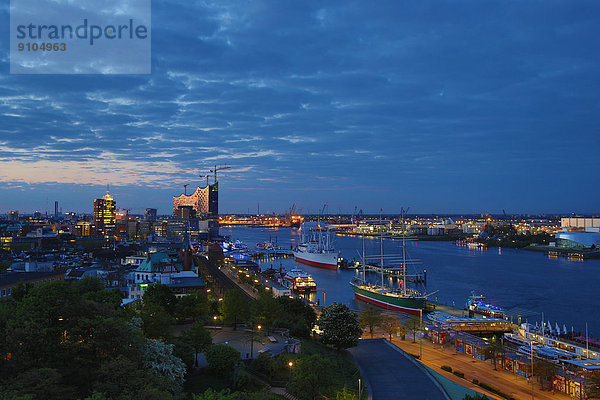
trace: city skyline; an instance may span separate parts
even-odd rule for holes
[[[206,183],[204,176],[216,163],[233,167],[219,175],[220,212],[225,213],[265,211],[286,212],[294,203],[305,212],[316,213],[327,202],[331,213],[352,213],[355,206],[367,213],[399,213],[402,206],[417,214],[436,213],[598,213],[596,177],[600,144],[598,103],[600,26],[597,22],[600,5],[594,2],[550,3],[492,1],[483,5],[473,0],[449,4],[437,1],[409,5],[390,2],[373,7],[360,2],[341,2],[324,5],[274,2],[206,2],[202,4],[153,2],[152,75],[9,75],[8,4],[0,6],[0,58],[0,211],[52,211],[56,200],[65,212],[92,213],[93,200],[102,196],[108,183],[119,208],[129,208],[137,215],[150,206],[166,216],[172,208],[172,197]]]

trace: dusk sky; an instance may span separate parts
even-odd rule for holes
[[[183,193],[183,184],[198,185],[207,182],[199,177],[217,163],[233,167],[220,175],[220,212],[253,212],[284,211],[294,203],[305,212],[315,213],[326,202],[331,213],[354,211],[396,213],[409,206],[414,213],[574,213],[599,213],[600,87],[600,1],[457,0],[368,2],[364,1],[152,1],[152,73],[148,75],[15,75],[9,74],[9,0],[0,0],[0,214],[52,210],[56,199],[64,211],[92,213],[93,199],[104,195],[107,183],[119,206],[140,213],[149,206],[170,214],[173,196]]]

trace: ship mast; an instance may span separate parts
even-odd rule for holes
[[[404,215],[405,211],[402,207],[401,211],[401,215],[402,237],[402,264],[403,270],[402,268],[403,278],[403,296],[406,296],[406,261],[405,240],[405,236]]]
[[[381,215],[382,209],[380,209],[380,238],[380,258],[381,278],[381,286],[383,290],[384,284],[384,262],[383,243],[383,228],[381,224],[382,222],[382,217]]]
[[[363,284],[366,283],[366,279],[365,260],[365,235],[363,232],[362,239],[362,264],[363,280]]]

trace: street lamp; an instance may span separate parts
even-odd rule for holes
[[[290,376],[289,374],[289,380],[291,380],[292,368],[294,364],[292,360],[291,359],[288,363],[290,373],[289,371]]]
[[[252,324],[251,335],[251,353],[250,358],[253,359],[253,353],[254,335],[254,324]],[[263,326],[259,325],[258,324],[257,329],[260,331],[262,327]]]

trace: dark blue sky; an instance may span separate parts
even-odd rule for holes
[[[23,212],[51,209],[57,199],[65,211],[91,212],[93,198],[101,196],[109,183],[118,205],[138,211],[151,206],[169,214],[172,196],[182,193],[184,183],[196,184],[214,163],[233,166],[220,179],[221,212],[255,211],[259,201],[262,211],[283,211],[295,203],[305,212],[314,212],[326,202],[331,212],[351,212],[355,205],[367,212],[397,212],[404,206],[415,212],[565,212],[598,213],[600,129],[600,1],[376,1],[152,1],[152,75],[9,75],[8,0],[0,0],[0,214],[17,208]]]

